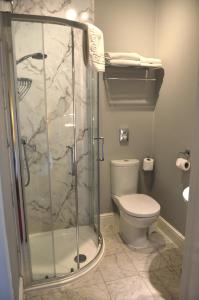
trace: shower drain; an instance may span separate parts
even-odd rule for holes
[[[79,263],[81,263],[85,262],[87,258],[86,255],[82,254],[77,255],[79,256],[75,256],[74,260],[77,264],[78,260],[79,257]]]

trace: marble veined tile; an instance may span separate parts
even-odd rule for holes
[[[114,300],[147,300],[154,300],[154,299],[141,277],[137,276],[132,276],[134,277],[129,277],[111,282],[106,284],[111,295],[111,299]]]
[[[153,248],[140,249],[136,249],[128,248],[126,246],[125,251],[134,264],[135,266],[138,271],[150,271],[162,268],[166,266],[168,264],[167,263],[163,256],[157,251]]]
[[[42,15],[52,16],[57,17],[66,18],[67,9],[74,8],[77,10],[78,19],[81,21],[81,13],[86,12],[90,13],[89,14],[89,22],[93,22],[94,16],[94,1],[92,0],[58,0],[54,1],[50,0],[16,0],[14,6],[14,12],[17,13],[33,14]],[[9,5],[5,6],[5,4],[4,3],[5,8],[3,7],[5,11]]]
[[[104,283],[101,273],[97,268],[95,269],[90,271],[86,274],[80,277],[76,280],[75,280],[68,284],[64,287],[63,287],[64,289],[68,287],[75,289],[80,288],[87,286],[96,285],[96,286]]]
[[[24,300],[42,300],[41,296],[31,295],[24,295]]]
[[[81,289],[75,289],[70,287],[63,289],[57,289],[57,290],[50,293],[46,294],[41,297],[41,300],[111,300],[107,289],[104,283],[97,285],[92,285],[84,287],[81,287]]]
[[[72,85],[72,56],[71,28],[58,25],[44,24],[44,48],[43,50],[41,24],[15,22],[15,37],[16,55],[17,59],[29,53],[40,52],[44,51],[47,55],[44,71],[43,61],[28,59],[17,65],[17,77],[26,77],[32,79],[32,85],[25,97],[20,102],[20,130],[22,135],[27,137],[29,146],[36,145],[36,152],[30,146],[27,150],[31,176],[31,181],[26,193],[29,228],[31,233],[43,230],[47,231],[51,229],[51,210],[53,214],[53,228],[61,228],[70,226],[74,224],[76,215],[74,198],[74,194],[71,188],[71,155],[65,146],[74,144],[73,135],[73,108]],[[75,90],[76,116],[78,121],[76,125],[77,141],[78,188],[80,203],[80,224],[88,224],[89,220],[90,183],[88,165],[89,158],[88,127],[89,98],[86,79],[88,75],[83,59],[82,42],[82,33],[81,29],[75,29],[75,70]],[[93,0],[59,0],[55,1],[49,0],[18,0],[13,11],[20,13],[46,15],[64,17],[68,9],[72,7],[76,9],[79,18],[82,12],[88,12],[92,22],[93,18]]]
[[[124,245],[123,243],[116,234],[108,234],[104,236],[105,242],[105,255],[109,255],[113,254],[122,253],[124,252]]]
[[[132,263],[128,256],[124,253],[117,253],[119,254],[105,256],[100,264],[99,268],[101,272],[103,279],[104,277],[105,282],[108,282],[119,279],[134,275],[137,275],[137,271],[135,267]]]

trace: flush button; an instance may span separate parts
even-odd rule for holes
[[[129,129],[127,128],[120,128],[119,131],[119,140],[120,144],[124,145],[127,144],[128,144],[129,140]]]

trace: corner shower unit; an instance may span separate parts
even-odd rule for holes
[[[11,166],[14,176],[13,184],[15,185],[17,197],[17,215],[19,223],[19,234],[23,251],[23,269],[26,288],[47,284],[55,284],[74,278],[96,264],[103,252],[103,240],[100,233],[99,210],[99,161],[103,159],[99,145],[100,141],[98,127],[98,75],[86,65],[84,58],[84,45],[87,26],[80,23],[58,18],[0,13],[1,33],[1,60],[3,64],[0,70],[4,77],[7,94],[5,98],[5,112],[8,116],[7,121],[12,137],[12,162]]]

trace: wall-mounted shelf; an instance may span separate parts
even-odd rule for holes
[[[125,80],[140,81],[156,81],[156,79],[154,78],[131,78],[125,77],[127,78],[123,77],[125,78],[113,77],[104,77],[104,80]]]
[[[105,71],[103,75],[106,91],[108,104],[111,106],[127,106],[145,107],[147,106],[151,108],[155,106],[163,78],[164,74],[164,70],[162,67],[146,66],[126,66],[106,65]]]
[[[106,65],[106,69],[104,73],[104,80],[123,80],[142,81],[155,81],[158,80],[150,75],[155,73],[153,71],[160,69],[162,69],[162,67],[146,66],[128,66],[110,65]],[[114,74],[116,71],[118,76],[112,76],[109,74]],[[125,77],[122,75],[123,73],[128,74],[128,77]],[[118,73],[119,69],[121,71]],[[139,74],[139,77],[136,76]]]

